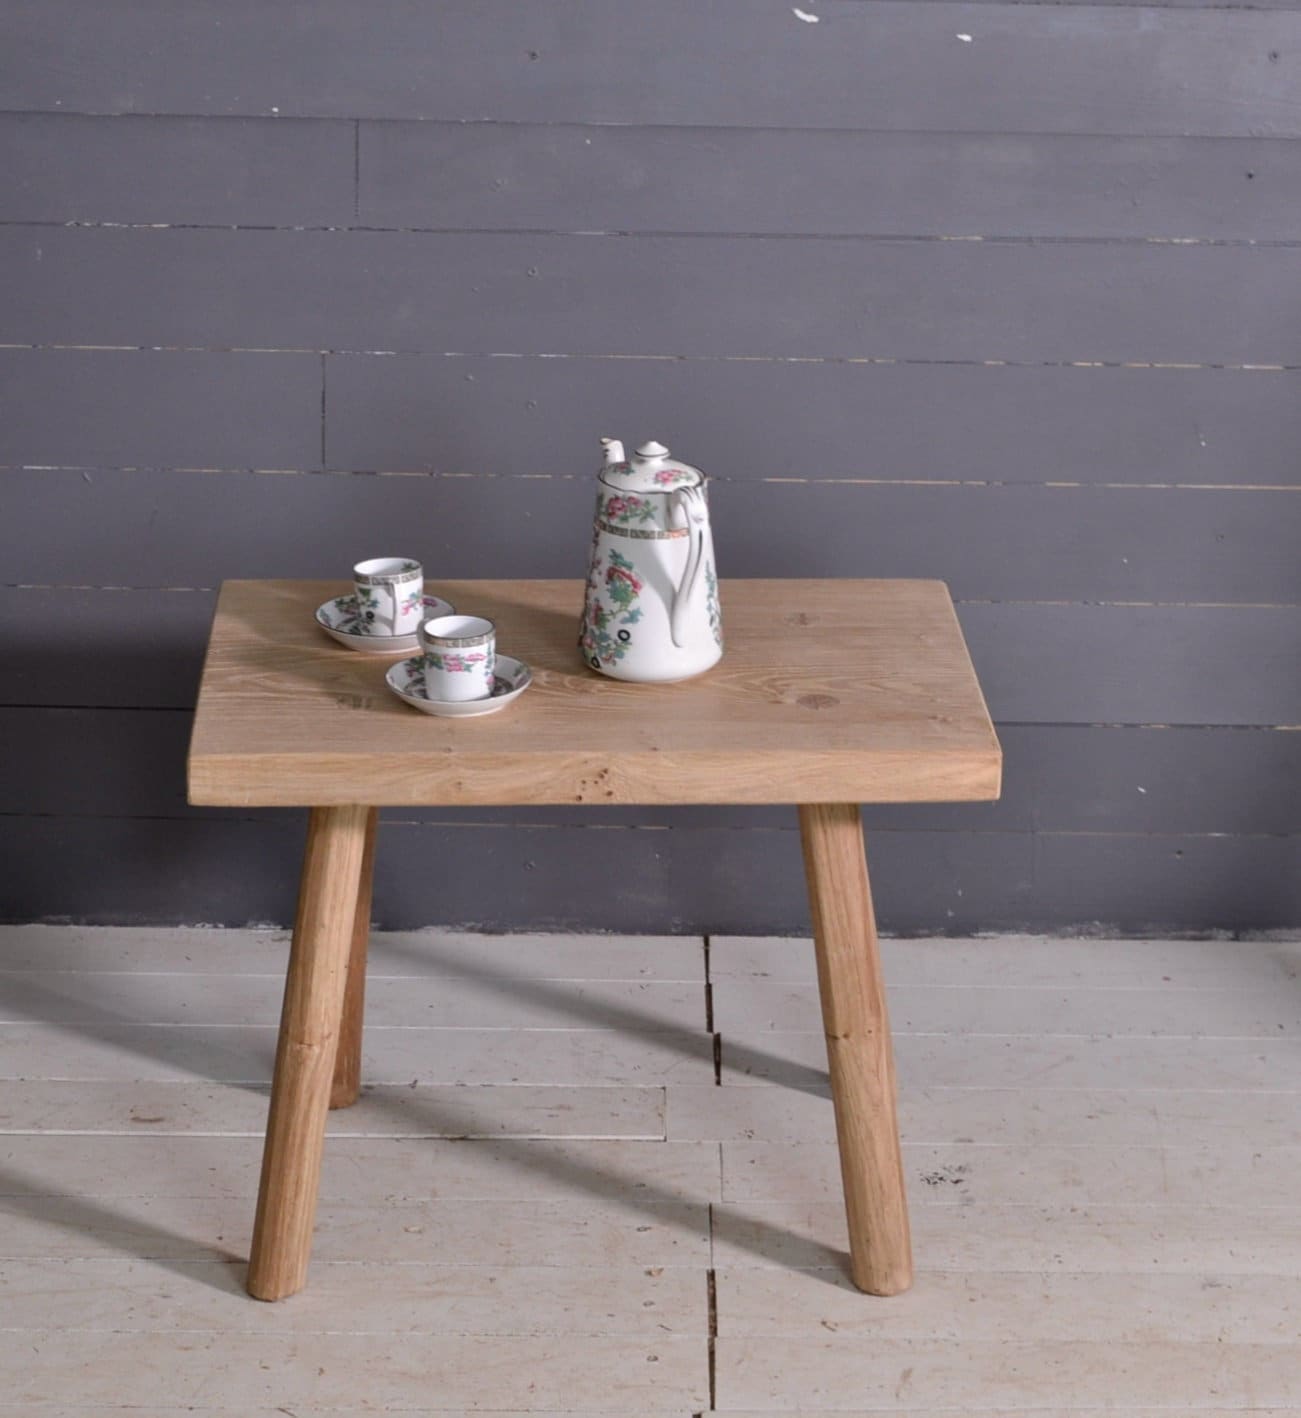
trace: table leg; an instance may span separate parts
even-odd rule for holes
[[[365,985],[377,829],[378,809],[370,808],[366,824],[364,847],[347,970],[342,1018],[337,1047],[329,1106],[332,1110],[347,1107],[356,1102],[360,1091]]]
[[[864,848],[860,811],[856,804],[801,805],[799,818],[813,925],[819,984],[850,1241],[852,1278],[859,1289],[886,1296],[906,1290],[912,1282],[910,1229],[896,1115],[896,1092],[892,1046]]]
[[[247,1283],[253,1297],[273,1301],[298,1291],[305,1282],[315,1214],[324,1135],[369,813],[368,807],[351,805],[311,809],[295,927],[289,961]]]

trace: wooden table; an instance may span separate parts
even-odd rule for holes
[[[347,1106],[358,1097],[365,967],[378,805],[671,804],[798,804],[855,1283],[872,1294],[893,1294],[912,1283],[911,1245],[897,1125],[893,1057],[859,812],[860,803],[991,800],[999,795],[1001,754],[945,585],[931,581],[727,581],[722,588],[728,651],[720,665],[696,680],[674,685],[625,685],[586,670],[575,649],[581,582],[441,582],[435,587],[461,610],[494,618],[502,649],[531,663],[535,683],[513,707],[485,719],[441,719],[415,713],[389,693],[382,680],[389,660],[361,656],[331,642],[313,623],[314,607],[345,588],[333,582],[228,581],[221,590],[201,684],[189,760],[189,801],[220,806],[303,806],[311,809],[276,1060],[248,1279],[249,1293],[267,1301],[293,1294],[306,1282],[328,1108]]]

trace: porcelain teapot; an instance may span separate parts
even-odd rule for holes
[[[600,471],[590,563],[579,641],[583,658],[591,668],[618,679],[647,682],[680,680],[703,672],[719,661],[723,648],[718,588],[703,472],[671,457],[668,449],[658,442],[646,442],[628,459],[618,440],[602,439],[606,456]]]

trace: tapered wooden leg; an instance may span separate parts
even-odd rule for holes
[[[906,1290],[912,1282],[911,1239],[896,1113],[896,1090],[892,1044],[866,863],[859,807],[855,804],[801,805],[799,815],[814,934],[819,984],[850,1239],[852,1278],[860,1290],[888,1296]]]
[[[372,807],[367,818],[365,840],[349,955],[342,1017],[336,1053],[329,1106],[332,1110],[347,1107],[356,1102],[360,1091],[365,985],[377,829],[378,809]]]
[[[353,805],[311,809],[296,922],[289,960],[247,1285],[252,1296],[273,1301],[298,1291],[305,1282],[315,1214],[325,1127],[365,843],[369,808]]]

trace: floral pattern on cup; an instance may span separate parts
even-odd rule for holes
[[[420,563],[410,558],[386,557],[361,561],[354,568],[354,583],[358,616],[358,632],[378,636],[397,636],[415,634],[423,614],[423,572]]]
[[[492,674],[495,667],[495,653],[490,649],[486,651],[426,651],[426,660],[429,665],[438,670],[450,673],[473,673],[486,663],[485,673]]]
[[[424,674],[427,697],[441,701],[458,701],[490,697],[492,693],[496,660],[494,623],[486,618],[464,615],[449,615],[428,620],[420,626],[419,639],[424,655]]]

